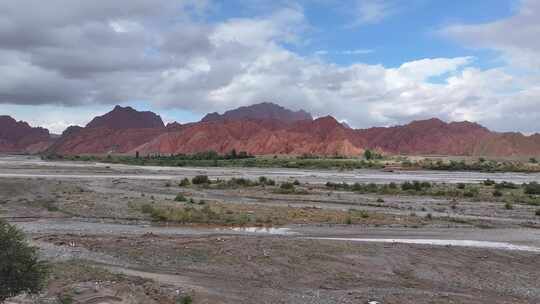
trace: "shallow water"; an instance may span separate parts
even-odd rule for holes
[[[264,234],[279,235],[292,235],[297,233],[292,231],[291,232],[290,228],[285,228],[265,227],[237,227],[229,229],[236,232],[249,233]],[[228,231],[226,230],[220,230],[223,231]]]
[[[510,243],[502,242],[467,240],[455,240],[433,239],[419,239],[379,238],[348,238],[321,237],[312,239],[344,241],[365,242],[399,243],[444,246],[474,247],[477,248],[500,249],[504,250],[536,252],[540,253],[540,247],[527,246],[521,245],[515,245]]]

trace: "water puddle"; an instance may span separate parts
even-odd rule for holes
[[[338,238],[325,237],[321,238],[315,238],[313,239],[331,240],[361,242],[371,242],[394,243],[417,244],[426,245],[447,246],[473,247],[477,248],[500,249],[504,250],[523,251],[536,252],[540,253],[540,248],[536,247],[520,245],[515,245],[510,243],[502,242],[481,241],[469,240],[453,240],[431,239],[393,239],[371,238]]]
[[[248,233],[262,234],[279,235],[288,235],[297,234],[294,232],[290,230],[292,229],[288,228],[284,228],[266,227],[235,227],[228,229],[235,232]]]

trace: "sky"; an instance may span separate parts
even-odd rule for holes
[[[304,109],[316,116],[332,115],[356,128],[402,124],[415,120],[435,117],[448,121],[475,121],[495,131],[518,131],[528,134],[540,131],[540,0],[461,0],[449,1],[427,0],[250,0],[114,0],[0,0],[0,113],[61,133],[68,125],[84,125],[95,116],[106,113],[117,104],[157,112],[166,121],[190,122],[199,120],[204,114],[261,102],[274,102],[294,110]]]

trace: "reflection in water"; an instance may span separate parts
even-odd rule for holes
[[[431,239],[393,239],[371,238],[337,238],[324,237],[320,238],[313,238],[315,239],[344,241],[365,242],[401,243],[445,246],[454,246],[473,247],[482,248],[499,249],[508,250],[527,251],[540,253],[540,248],[531,246],[515,245],[510,243],[500,242],[481,241],[469,240],[453,240]]]

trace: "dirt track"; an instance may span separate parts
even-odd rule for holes
[[[389,181],[403,178],[452,182],[482,180],[486,178],[519,181],[538,180],[538,175],[480,175],[473,173],[462,176],[452,173],[417,173],[345,172],[245,169],[171,169],[60,163],[44,163],[39,160],[17,157],[0,159],[0,216],[9,219],[30,234],[47,259],[59,263],[74,260],[135,278],[153,279],[160,286],[151,292],[163,293],[162,304],[176,292],[192,294],[195,303],[342,303],[366,303],[371,300],[383,303],[540,303],[540,254],[534,250],[540,247],[539,219],[535,217],[531,206],[518,205],[512,210],[505,210],[501,203],[460,201],[457,208],[450,208],[450,200],[421,197],[384,197],[384,202],[376,203],[378,196],[324,191],[317,186],[328,181]],[[236,204],[253,206],[255,212],[264,207],[296,209],[308,208],[335,211],[357,208],[381,215],[365,223],[352,225],[307,222],[303,224],[289,224],[280,230],[257,230],[201,225],[155,226],[132,205],[142,201],[170,202],[179,190],[176,186],[166,186],[164,180],[175,181],[201,173],[222,178],[241,176],[254,178],[263,175],[279,180],[297,179],[313,187],[308,195],[280,195],[261,188],[220,190],[193,188],[188,189],[191,197],[231,205]],[[475,247],[400,244],[398,239],[445,240],[470,240],[508,243],[500,249]],[[144,297],[145,292],[129,289],[135,297],[121,297],[125,303],[149,303],[159,297]],[[397,239],[398,243],[359,242],[340,240],[309,239],[315,237],[382,239]],[[111,283],[96,293],[118,291],[120,287]],[[70,282],[67,288],[82,288],[86,282]],[[529,246],[532,250],[513,250],[512,246]],[[428,212],[434,220],[423,219]],[[60,289],[51,287],[51,293]]]

